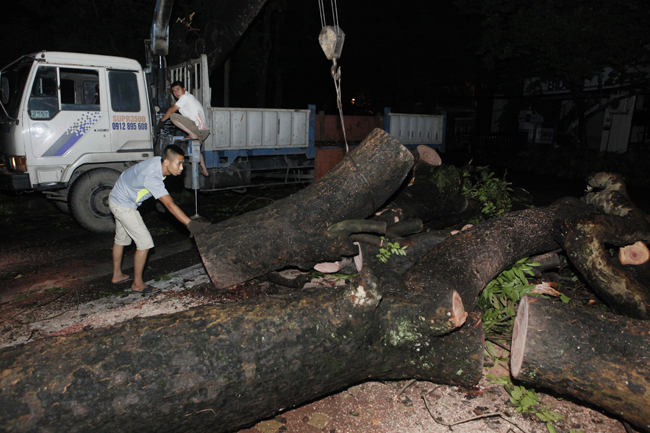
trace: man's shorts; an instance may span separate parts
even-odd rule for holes
[[[186,127],[194,134],[198,136],[201,141],[204,141],[210,134],[210,130],[200,130],[194,121],[178,113],[171,113],[170,118],[174,123],[174,121]]]
[[[115,203],[109,198],[109,207],[114,216],[116,225],[116,229],[114,241],[117,245],[127,246],[131,244],[133,239],[135,242],[137,250],[147,250],[154,247],[153,240],[138,210],[121,206]]]

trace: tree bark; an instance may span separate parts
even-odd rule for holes
[[[650,231],[645,223],[618,216],[598,214],[579,219],[573,224],[573,228],[566,231],[559,239],[573,265],[578,269],[594,292],[613,310],[620,314],[639,319],[650,320],[650,291],[647,287],[640,283],[621,265],[609,253],[606,244],[621,246],[629,244],[641,239],[650,239]]]
[[[387,221],[401,221],[414,218],[421,219],[425,224],[436,219],[444,218],[462,213],[467,209],[468,201],[466,197],[460,195],[457,187],[441,191],[436,184],[436,179],[440,177],[445,178],[447,184],[455,185],[454,178],[458,178],[458,170],[454,167],[447,165],[441,165],[441,160],[436,152],[425,146],[418,146],[418,151],[414,152],[414,166],[409,181],[404,184],[397,193],[390,204],[375,218]]]
[[[349,287],[278,297],[269,297],[225,305],[201,307],[177,314],[134,320],[113,327],[46,339],[0,351],[0,424],[10,432],[110,432],[128,430],[145,432],[234,431],[288,408],[370,379],[417,379],[467,386],[477,383],[481,376],[483,364],[483,333],[479,316],[473,313],[461,328],[466,316],[458,295],[452,291],[433,298],[387,291],[382,296],[371,272],[367,270]]]
[[[358,249],[342,234],[328,233],[328,227],[345,220],[366,218],[379,208],[399,187],[412,166],[412,154],[396,140],[380,129],[375,129],[364,140],[359,147],[349,153],[342,161],[320,180],[295,194],[266,207],[214,225],[195,239],[209,276],[217,288],[223,288],[287,267],[309,269],[319,262],[335,261],[346,255],[355,255]]]
[[[211,73],[224,62],[240,38],[248,28],[266,2],[266,0],[242,0],[235,2],[216,2],[202,3],[209,6],[202,10],[187,11],[186,23],[170,22],[170,47],[168,59],[168,64],[172,65],[188,61],[202,54],[207,54]],[[199,32],[190,32],[188,24],[191,12],[195,13],[195,21],[199,23],[205,23]],[[205,17],[215,17],[212,19],[205,19]],[[195,22],[193,27],[198,27]]]
[[[650,290],[636,279],[626,268],[612,258],[608,251],[608,245],[623,246],[640,241],[650,241],[650,222],[647,216],[630,201],[622,177],[617,174],[601,172],[590,176],[587,180],[589,187],[595,189],[584,197],[584,201],[596,207],[602,214],[594,215],[563,224],[558,240],[566,251],[571,261],[581,273],[594,291],[611,308],[620,314],[639,319],[650,319]]]
[[[399,275],[403,275],[438,245],[451,236],[450,230],[441,230],[439,231],[430,231],[401,238],[397,237],[387,236],[382,245],[375,245],[365,242],[360,242],[360,251],[363,267],[369,267],[379,274],[384,270],[389,270]],[[407,247],[404,251],[406,255],[391,254],[384,263],[379,257],[381,248],[386,248],[387,242],[397,242],[402,247]]]
[[[580,217],[593,211],[592,207],[582,203],[577,199],[565,198],[548,207],[511,212],[480,224],[448,238],[436,247],[405,275],[405,282],[409,288],[419,290],[457,290],[461,296],[466,310],[471,311],[477,306],[477,296],[486,284],[506,268],[522,258],[556,249],[558,245],[553,236],[553,230],[557,222]]]
[[[521,301],[514,325],[511,356],[511,370],[514,378],[528,384],[548,388],[563,394],[567,394],[596,405],[622,417],[645,431],[650,431],[650,322],[631,319],[592,309],[567,306],[558,301],[536,297],[525,296]]]

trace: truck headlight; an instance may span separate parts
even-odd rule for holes
[[[26,172],[27,170],[27,166],[26,157],[24,156],[12,156],[10,160],[10,165],[13,170],[17,171]]]

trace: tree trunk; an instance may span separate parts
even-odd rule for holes
[[[385,220],[404,220],[414,218],[421,219],[425,224],[436,219],[444,218],[462,213],[467,209],[468,203],[467,198],[459,194],[459,187],[455,184],[460,184],[458,170],[454,166],[443,165],[437,152],[425,146],[418,146],[417,151],[413,152],[414,156],[414,165],[409,181],[403,185],[387,207],[376,217]],[[454,185],[454,187],[440,190],[436,183],[438,178],[444,179],[446,185]]]
[[[548,207],[511,212],[450,237],[441,243],[427,255],[405,275],[405,281],[408,287],[420,290],[457,290],[461,296],[466,309],[471,312],[477,304],[477,296],[487,283],[507,267],[524,257],[556,249],[558,245],[553,236],[553,229],[557,222],[576,218],[592,212],[593,208],[582,203],[578,199],[565,198]]]
[[[451,236],[450,230],[442,230],[440,231],[430,231],[401,238],[387,236],[382,245],[375,245],[365,242],[360,242],[360,251],[363,267],[369,267],[379,274],[384,270],[389,270],[399,275],[403,275],[439,244]],[[397,242],[400,247],[406,247],[403,255],[392,253],[387,257],[380,254],[380,249],[386,249],[389,242],[393,243]],[[380,258],[385,257],[385,262]]]
[[[240,38],[248,28],[266,2],[266,0],[241,0],[236,2],[210,2],[210,10],[198,10],[188,11],[188,14],[194,13],[198,22],[206,23],[198,32],[189,30],[188,22],[191,23],[191,18],[187,15],[183,23],[174,21],[170,23],[170,49],[167,63],[173,65],[188,61],[200,54],[207,54],[210,72],[215,71],[226,59]],[[205,19],[205,17],[216,17],[213,19]]]
[[[511,370],[514,378],[528,384],[549,388],[562,394],[567,394],[596,405],[622,417],[645,431],[650,431],[650,322],[631,319],[592,309],[575,307],[571,308],[555,300],[526,296],[521,301],[514,325],[511,356]]]
[[[217,288],[224,288],[287,267],[310,269],[317,263],[339,260],[343,255],[356,255],[357,249],[345,236],[328,232],[328,228],[344,220],[366,218],[379,208],[399,187],[412,166],[412,154],[396,140],[380,129],[375,129],[364,140],[359,147],[349,153],[342,161],[320,180],[295,194],[256,211],[245,214],[211,226],[207,232],[197,237],[196,241],[208,274]]]
[[[650,239],[650,232],[645,224],[639,225],[633,220],[617,216],[599,214],[577,220],[573,229],[567,231],[560,239],[571,261],[577,268],[594,291],[610,308],[620,314],[639,319],[650,320],[650,290],[636,280],[630,272],[609,254],[607,245],[626,245],[641,239]]]
[[[619,246],[629,245],[641,240],[650,240],[650,223],[647,216],[630,202],[621,175],[603,172],[590,176],[587,180],[590,187],[595,188],[595,192],[591,192],[584,197],[584,201],[594,206],[603,213],[583,218],[573,222],[564,224],[558,240],[567,252],[571,261],[581,273],[594,291],[601,297],[608,306],[618,313],[640,319],[650,319],[650,290],[634,278],[633,274],[611,256],[608,251],[610,245]]]
[[[111,432],[124,430],[148,432],[233,431],[289,408],[369,379],[417,379],[467,386],[477,383],[481,376],[483,364],[483,333],[479,316],[473,313],[461,328],[466,316],[457,293],[451,291],[433,298],[386,292],[383,298],[370,271],[366,270],[350,287],[279,297],[269,297],[225,305],[202,307],[171,315],[135,320],[108,328],[41,340],[0,352],[0,424],[9,431],[70,432]]]

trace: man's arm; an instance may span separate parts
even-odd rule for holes
[[[186,225],[190,222],[190,218],[176,205],[170,195],[165,195],[161,197],[160,196],[159,200],[168,210],[168,211],[182,223]]]
[[[174,113],[180,109],[180,107],[176,105],[174,105],[170,107],[160,121],[162,122],[166,121],[170,117],[172,113]]]

